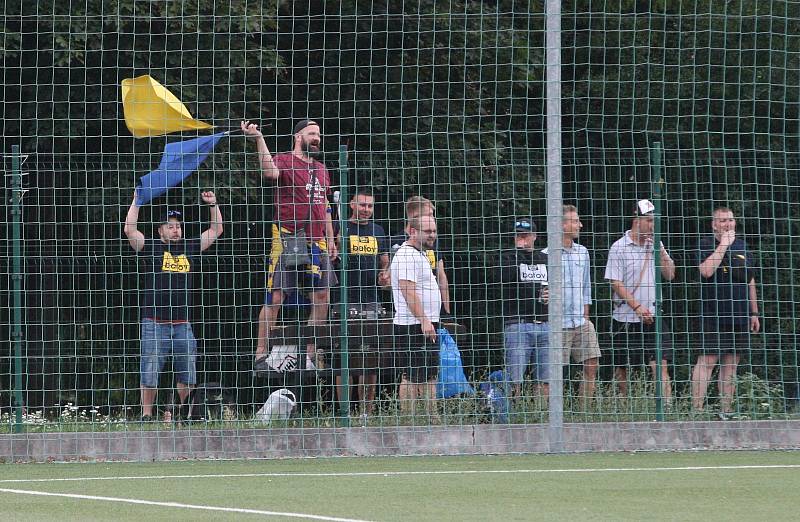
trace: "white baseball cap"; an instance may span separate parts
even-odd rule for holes
[[[646,199],[638,200],[635,215],[638,216],[643,216],[652,214],[655,210],[655,207],[651,201]]]

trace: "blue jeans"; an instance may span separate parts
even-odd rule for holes
[[[504,329],[505,358],[506,368],[510,381],[514,383],[519,383],[523,382],[525,372],[529,364],[533,365],[533,375],[537,381],[547,382],[547,373],[549,338],[549,327],[547,323],[517,323],[508,325]]]
[[[158,323],[150,319],[143,319],[141,325],[141,351],[140,372],[141,386],[155,389],[158,385],[159,375],[166,361],[167,357],[172,356],[174,373],[177,381],[183,384],[192,385],[196,384],[196,373],[197,343],[189,323],[172,324],[168,323]]]

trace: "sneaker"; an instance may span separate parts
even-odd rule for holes
[[[193,424],[195,420],[192,410],[193,410],[192,405],[187,403],[180,406],[180,416],[179,420],[181,421],[183,426],[186,427]]]
[[[152,423],[153,421],[153,417],[150,415],[142,415],[140,421],[140,422],[145,423]]]
[[[734,415],[730,412],[720,412],[716,415],[721,421],[725,421],[732,420]]]

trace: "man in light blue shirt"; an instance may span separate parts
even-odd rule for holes
[[[579,388],[579,396],[585,406],[594,397],[598,362],[601,355],[596,330],[589,318],[589,312],[592,302],[591,293],[590,260],[587,248],[575,242],[579,237],[582,226],[576,206],[571,205],[563,205],[563,249],[562,257],[564,296],[563,319],[563,340],[564,360],[571,356],[574,362],[583,364],[583,379]]]

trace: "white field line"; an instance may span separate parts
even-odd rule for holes
[[[186,509],[232,513],[287,517],[337,522],[367,522],[362,520],[300,513],[271,511],[239,508],[187,504],[172,502],[161,502],[136,499],[88,495],[76,494],[56,493],[28,490],[23,490],[0,488],[0,493],[31,495],[36,496],[57,497],[75,499],[122,503],[153,506]]]
[[[553,474],[564,473],[645,472],[691,471],[781,469],[791,469],[800,468],[800,464],[778,464],[774,465],[737,465],[703,466],[649,467],[605,468],[526,469],[506,470],[446,470],[412,471],[344,472],[284,472],[262,473],[217,474],[169,475],[129,476],[85,477],[22,479],[0,479],[0,484],[25,483],[74,482],[140,480],[194,479],[221,478],[266,478],[275,477],[279,478],[336,477],[379,477],[433,475],[469,475],[492,474]]]

